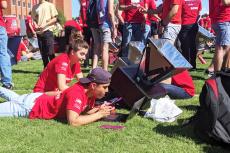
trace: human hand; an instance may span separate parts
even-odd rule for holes
[[[102,106],[100,107],[98,112],[97,112],[101,117],[102,118],[106,117],[112,114],[111,113],[114,109],[115,111],[115,108],[111,106],[109,106],[105,104],[102,104],[104,105],[100,105]]]

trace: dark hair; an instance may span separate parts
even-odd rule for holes
[[[88,43],[81,38],[79,38],[75,40],[71,43],[73,44],[70,44],[69,48],[67,53],[69,54],[71,51],[72,50],[77,51],[83,48],[86,49],[90,48],[89,47]]]

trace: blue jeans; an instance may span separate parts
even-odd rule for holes
[[[42,93],[34,93],[21,95],[21,96],[14,92],[10,90],[0,87],[0,97],[6,99],[7,101],[8,102],[0,103],[0,117],[28,117],[35,103],[35,101],[38,97],[42,95]]]
[[[145,38],[144,33],[145,35],[145,27],[143,28],[141,23],[126,23],[123,25],[123,29],[122,46],[122,57],[128,57],[128,52],[129,46],[128,46],[131,40],[132,41],[140,41],[144,43]]]
[[[4,27],[0,26],[0,69],[1,77],[1,81],[3,85],[10,86],[12,83],[12,71],[10,57],[7,51],[7,47],[8,39],[7,35],[6,30]]]
[[[168,84],[160,83],[160,84],[165,90],[167,95],[172,99],[188,99],[193,97],[189,95],[184,89],[174,85],[170,84]]]

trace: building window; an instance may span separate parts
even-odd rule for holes
[[[28,3],[28,8],[31,8],[31,3]]]
[[[16,5],[16,0],[12,0],[12,5]]]
[[[23,3],[23,7],[26,7],[26,3],[24,1]]]
[[[21,1],[18,1],[18,6],[21,6]]]

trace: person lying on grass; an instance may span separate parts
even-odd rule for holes
[[[44,93],[34,93],[22,95],[20,96],[14,92],[10,90],[0,87],[0,97],[4,98],[9,101],[0,104],[0,117],[27,117],[31,119],[41,119],[50,120],[48,119],[67,120],[70,125],[75,126],[79,126],[91,123],[101,119],[108,116],[115,108],[111,106],[104,104],[98,107],[94,107],[95,103],[95,99],[99,99],[103,98],[108,91],[108,87],[110,83],[111,74],[101,68],[94,68],[91,72],[86,78],[81,78],[78,83],[75,84],[69,88],[55,96],[49,96]]]
[[[87,43],[83,40],[82,39],[78,39],[73,41],[67,53],[63,53],[57,57],[52,60],[46,67],[41,74],[33,90],[35,92],[44,92],[48,95],[52,96],[57,94],[59,91],[63,91],[68,88],[69,88],[68,83],[70,83],[75,76],[78,80],[83,77],[83,75],[81,71],[80,62],[80,61],[85,60],[87,52],[89,47]]]

